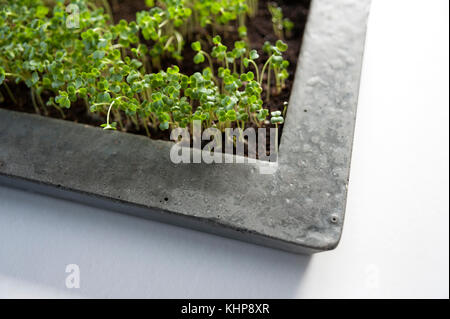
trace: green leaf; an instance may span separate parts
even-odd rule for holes
[[[39,76],[37,72],[33,72],[32,75],[31,81],[32,85],[35,85],[39,80]]]
[[[283,25],[285,29],[289,32],[290,31],[294,28],[295,25],[294,24],[290,19],[286,18],[283,21]]]
[[[280,116],[278,117],[272,117],[271,119],[271,123],[274,124],[283,124],[284,122],[284,118]]]
[[[218,35],[214,37],[213,40],[213,44],[217,45],[221,43],[222,40],[221,37]]]
[[[196,54],[194,58],[194,63],[197,64],[203,63],[205,60],[205,56],[201,53],[200,52]]]
[[[117,124],[118,123],[114,122],[110,124],[102,124],[101,127],[105,130],[117,130]]]
[[[193,50],[197,52],[201,51],[202,47],[201,49],[201,44],[198,40],[197,42],[193,42],[191,46]]]
[[[167,122],[163,122],[159,124],[159,128],[164,131],[165,129],[166,131],[169,127],[169,122],[165,121]]]
[[[238,32],[240,37],[243,38],[247,37],[247,27],[243,26],[242,26],[238,28]]]
[[[250,53],[250,59],[255,60],[256,60],[260,57],[257,51],[256,50],[252,50]]]
[[[99,50],[98,50],[93,53],[93,57],[95,60],[99,60],[103,59],[103,58],[105,55],[105,51]]]
[[[258,120],[261,122],[265,121],[266,117],[267,118],[269,111],[266,109],[261,109],[257,115]]]
[[[99,94],[97,98],[98,103],[109,103],[111,101],[111,97],[109,93],[108,92],[104,92],[100,94]]]
[[[139,69],[143,64],[143,63],[135,59],[133,59],[130,64],[130,66],[131,66],[135,69]]]
[[[235,121],[237,120],[237,116],[235,110],[233,109],[228,111],[227,112],[226,114],[227,120],[231,121]]]
[[[246,43],[243,41],[236,41],[235,44],[235,48],[238,49],[245,49],[246,47]]]
[[[41,18],[45,17],[48,13],[49,12],[49,8],[48,8],[44,6],[38,6],[36,10],[36,16],[37,18]]]
[[[281,52],[283,52],[287,51],[288,47],[288,45],[281,40],[278,40],[276,43],[276,48]]]
[[[80,98],[84,99],[87,98],[87,89],[85,88],[80,88],[79,91]]]
[[[76,94],[76,90],[74,86],[68,86],[67,91],[69,95],[73,95]]]
[[[281,111],[273,111],[275,112],[271,112],[271,116],[274,117],[278,117],[282,115]]]
[[[179,73],[180,70],[178,66],[174,65],[174,66],[168,68],[167,71],[168,74],[175,74]]]
[[[55,102],[60,106],[64,108],[70,108],[71,103],[68,97],[66,96],[60,95],[55,98]]]

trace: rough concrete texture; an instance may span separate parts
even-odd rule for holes
[[[169,159],[170,143],[117,132],[106,132],[101,129],[32,115],[0,110],[0,182],[123,211],[129,213],[206,231],[298,253],[311,253],[333,249],[337,246],[342,232],[346,201],[355,118],[367,18],[370,0],[313,0],[281,144],[278,170],[274,174],[264,175],[259,173],[260,162],[253,164],[173,164]]]

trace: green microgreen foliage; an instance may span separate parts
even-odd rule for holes
[[[271,113],[271,123],[274,124],[278,124],[276,125],[283,124],[284,122],[284,118],[282,116],[282,112],[280,111],[276,111]]]
[[[283,27],[285,31],[287,37],[292,37],[292,30],[294,29],[295,25],[290,19],[286,18],[284,19],[283,20]]]
[[[238,21],[238,29],[242,38],[246,38],[245,16],[250,13],[250,9],[246,2],[249,0],[166,0],[154,1],[152,0],[145,3],[152,9],[137,13],[136,22],[144,39],[152,42],[152,48],[150,52],[152,59],[152,63],[155,67],[160,68],[160,59],[168,55],[179,60],[182,60],[182,52],[187,38],[191,39],[198,35],[198,28],[205,28],[211,25],[214,30],[219,30],[226,26]],[[199,53],[196,60],[199,61],[203,58]]]
[[[253,122],[258,125],[266,120],[269,112],[261,112],[263,103],[261,98],[264,76],[267,70],[267,98],[270,99],[271,81],[272,73],[274,74],[276,86],[276,92],[280,93],[289,74],[287,72],[288,62],[282,58],[282,54],[288,49],[287,44],[280,40],[274,45],[266,43],[263,49],[269,57],[266,61],[264,66],[261,71],[256,62],[260,57],[259,53],[255,50],[251,50],[244,41],[236,41],[232,50],[223,44],[220,36],[217,36],[212,39],[213,47],[210,55],[203,51],[200,42],[194,42],[191,47],[198,54],[194,58],[194,62],[199,64],[205,61],[204,57],[207,56],[209,60],[213,60],[212,65],[220,65],[217,74],[217,78],[214,73],[211,78],[220,88],[221,94],[226,96],[222,100],[222,106],[226,108],[233,108],[239,115],[235,118],[231,117],[228,109],[219,112],[219,122],[232,121],[244,121],[240,124],[244,125],[248,121]],[[250,67],[256,72],[247,71]],[[283,118],[281,114],[277,117]],[[200,54],[203,58],[199,58]]]
[[[0,0],[0,83],[9,91],[6,84],[12,82],[24,82],[29,88],[32,101],[37,113],[47,113],[49,107],[56,108],[64,118],[65,111],[75,104],[85,105],[88,111],[104,118],[106,123],[101,126],[106,130],[145,129],[149,136],[152,131],[191,126],[193,120],[200,120],[205,128],[212,127],[223,129],[232,126],[244,127],[252,123],[261,126],[266,120],[270,112],[263,107],[262,94],[264,89],[269,102],[273,73],[277,93],[281,91],[288,76],[288,62],[281,56],[288,46],[280,40],[274,45],[267,43],[262,49],[268,56],[263,68],[259,68],[260,53],[249,46],[245,21],[247,15],[254,15],[258,6],[258,0],[145,0],[149,10],[136,13],[136,21],[128,22],[124,20],[112,25],[111,13],[106,1],[73,0],[69,1],[57,0],[50,2],[39,0]],[[195,52],[194,63],[200,65],[204,70],[191,75],[182,74],[176,65],[162,71],[161,65],[164,58],[182,59],[185,45],[190,45]],[[242,40],[228,48],[217,33],[233,27]],[[199,39],[198,28],[211,29],[215,33],[205,39]],[[75,4],[77,8],[76,26],[72,28],[68,23],[75,21],[68,4]],[[272,123],[279,124],[284,120],[282,114],[272,117]],[[96,6],[101,2],[105,7]]]
[[[201,44],[198,40],[197,42],[192,43],[192,49],[197,53],[194,58],[194,63],[197,64],[203,63],[205,60],[205,54],[202,50],[201,48]]]
[[[285,82],[289,75],[287,70],[289,66],[289,62],[283,58],[282,53],[288,50],[288,45],[281,40],[278,40],[275,45],[271,45],[268,41],[264,44],[263,51],[270,56],[266,62],[263,68],[261,76],[260,83],[262,83],[266,70],[267,72],[267,100],[270,100],[271,91],[271,87],[272,73],[274,73],[276,90],[276,93],[279,94],[285,86]]]
[[[291,37],[291,34],[294,27],[294,23],[290,20],[288,18],[284,18],[283,12],[281,7],[279,7],[277,3],[268,3],[268,7],[270,14],[271,12],[273,28],[275,34],[279,39],[283,39],[286,34],[287,37]]]

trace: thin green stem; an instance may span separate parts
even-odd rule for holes
[[[132,117],[131,115],[131,119],[134,124],[137,131],[140,131],[140,127],[138,117],[137,115],[133,115]]]
[[[39,114],[41,114],[40,110],[36,102],[35,93],[34,94],[34,89],[31,89],[30,91],[32,102],[34,108],[36,113]]]
[[[160,29],[166,25],[169,21],[169,19],[164,20],[162,23],[161,22],[158,26],[159,30]]]
[[[21,78],[23,81],[23,76],[20,75],[15,73],[5,73],[6,78],[7,77],[9,76]]]
[[[260,76],[259,69],[255,61],[254,61],[250,59],[249,61],[252,63],[255,68],[256,72],[257,82],[260,83]]]
[[[110,122],[110,115],[113,105],[114,107],[115,101],[113,101],[110,105],[108,110],[107,117],[107,127],[111,127]]]
[[[66,117],[66,116],[62,109],[58,106],[54,104],[53,105],[59,112],[62,118],[65,119]]]
[[[212,74],[214,75],[214,68],[212,59],[210,55],[206,52],[202,50],[200,50],[200,53],[204,54],[207,58],[211,69]]]
[[[17,101],[14,96],[12,92],[6,82],[4,82],[3,85],[4,85],[8,95],[13,102],[13,103],[17,105]]]
[[[164,50],[167,50],[168,48],[171,44],[175,38],[176,37],[172,36],[167,40],[165,47],[164,45]]]
[[[260,84],[262,87],[262,83],[264,76],[265,72],[268,66],[271,62],[274,56],[273,54],[266,62],[264,66],[263,67],[261,74],[260,80]]]
[[[173,30],[175,31],[173,31],[177,40],[178,46],[178,52],[180,55],[183,49],[183,38],[182,34],[181,34],[177,31]]]
[[[146,133],[148,137],[152,137],[151,136],[150,132],[148,128],[148,123],[146,119],[142,119],[142,123],[145,129]]]
[[[122,119],[120,113],[120,111],[114,110],[113,111],[114,115],[118,122],[120,129],[123,130],[123,126]]]
[[[48,110],[45,104],[40,95],[41,94],[36,93],[36,97],[38,102],[44,110],[44,113],[47,117],[49,114]]]

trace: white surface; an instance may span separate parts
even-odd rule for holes
[[[341,245],[335,251],[310,257],[298,256],[187,230],[111,213],[72,203],[0,187],[0,297],[308,297],[449,297],[449,180],[448,125],[449,100],[448,1],[373,0],[362,83],[346,223]],[[65,267],[69,264],[80,265],[81,289],[65,288]]]

